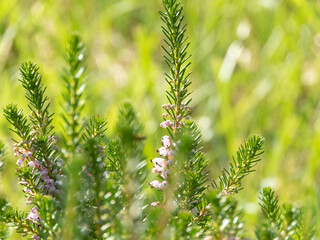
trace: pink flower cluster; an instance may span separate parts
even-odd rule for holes
[[[40,217],[38,213],[38,211],[37,207],[33,207],[30,211],[27,217],[27,219],[33,223],[39,224],[43,221]],[[32,236],[31,239],[39,240],[41,238],[36,234]]]
[[[169,127],[173,128],[174,127],[174,123],[172,121],[168,120],[165,121],[160,123],[160,127],[165,128]],[[178,121],[177,126],[178,129],[181,128],[181,123],[179,122]]]
[[[44,193],[53,196],[60,194],[60,184],[59,180],[62,178],[61,171],[61,167],[64,163],[62,159],[51,156],[49,159],[37,158],[36,159],[37,143],[36,131],[33,131],[29,134],[33,136],[30,142],[23,141],[14,145],[14,157],[20,157],[16,162],[18,166],[17,172],[19,172],[20,168],[25,167],[29,168],[33,174],[39,174],[37,179],[41,179],[38,185]],[[20,181],[19,183],[24,187],[23,192],[27,194],[27,204],[32,204],[35,191],[34,186],[30,186],[31,182],[26,179],[19,177]],[[56,145],[57,141],[57,137],[51,137],[47,137],[51,143],[51,147],[55,152],[58,148]]]
[[[174,123],[169,120],[167,120],[163,122],[160,124],[160,127],[165,128],[169,127],[167,126],[173,127],[174,125]]]
[[[38,214],[38,210],[37,207],[33,207],[30,211],[27,217],[27,219],[34,223],[38,223],[43,221],[42,220]]]
[[[163,181],[155,180],[149,183],[150,186],[159,190],[163,190],[167,185],[168,183],[166,180],[168,176],[169,173],[170,175],[170,170],[169,168],[172,163],[174,155],[173,145],[169,137],[165,136],[161,139],[162,143],[162,147],[157,150],[162,158],[154,158],[154,159],[150,161],[154,164],[152,172],[156,174],[159,174]]]

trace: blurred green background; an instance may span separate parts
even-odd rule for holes
[[[258,164],[257,170],[244,181],[245,189],[237,196],[246,213],[245,217],[248,236],[253,237],[253,231],[260,212],[257,197],[262,187],[268,185],[275,188],[280,198],[280,203],[289,202],[305,205],[310,212],[317,213],[319,209],[320,178],[319,171],[320,147],[320,24],[320,1],[280,0],[182,0],[184,7],[192,56],[193,104],[195,108],[193,116],[203,130],[204,148],[210,161],[210,171],[213,178],[217,176],[241,143],[251,134],[261,134],[266,138],[265,151],[262,162]],[[109,134],[113,133],[119,105],[126,101],[132,102],[144,123],[147,140],[145,152],[150,159],[156,156],[155,149],[160,146],[160,138],[166,132],[159,128],[162,111],[161,105],[166,103],[165,94],[166,85],[163,76],[166,67],[162,58],[163,53],[160,46],[162,42],[161,25],[158,12],[161,8],[161,0],[150,0],[1,0],[0,7],[0,108],[13,101],[27,110],[23,90],[17,80],[19,65],[26,59],[36,60],[40,67],[52,104],[57,132],[59,132],[61,123],[59,116],[63,83],[61,75],[65,63],[63,55],[72,31],[79,33],[87,48],[88,82],[86,112],[91,113],[101,113],[107,116],[109,124]],[[14,205],[25,209],[23,195],[15,175],[15,160],[11,151],[12,142],[7,123],[2,115],[0,119],[0,137],[7,143],[8,155],[1,181],[0,189]],[[19,239],[19,235],[13,235],[11,239]]]

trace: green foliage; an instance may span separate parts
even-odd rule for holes
[[[241,180],[250,173],[254,171],[253,167],[261,160],[260,157],[262,153],[262,147],[264,142],[264,138],[260,136],[251,136],[245,143],[245,144],[240,146],[236,154],[236,157],[233,157],[233,161],[229,163],[229,170],[225,169],[222,170],[222,174],[219,178],[219,186],[221,191],[225,194],[234,194],[243,189],[241,186]],[[213,186],[218,187],[218,184],[213,180]]]
[[[222,194],[221,192],[215,191],[211,191],[208,195],[207,200],[209,204],[207,208],[207,213],[210,217],[211,221],[207,225],[208,230],[207,230],[206,234],[213,237],[218,240],[221,239],[231,239],[243,236],[244,230],[244,223],[242,219],[243,215],[243,211],[239,210],[239,205],[237,201],[233,198],[227,195]]]
[[[9,233],[9,229],[6,224],[2,223],[0,223],[0,239],[4,239],[8,238]]]
[[[177,128],[179,128],[180,122],[183,118],[187,117],[190,113],[190,109],[188,105],[192,99],[187,100],[187,98],[191,93],[188,89],[191,83],[189,79],[190,73],[186,70],[190,64],[189,59],[191,55],[187,55],[187,50],[190,44],[191,43],[186,43],[187,38],[185,36],[186,26],[183,22],[184,17],[183,14],[183,8],[179,2],[175,0],[163,0],[162,2],[165,9],[165,13],[160,11],[161,19],[164,23],[166,27],[162,27],[162,31],[165,36],[164,41],[166,45],[161,47],[165,52],[164,59],[170,70],[169,74],[165,74],[166,78],[165,79],[170,88],[166,96],[171,106],[165,108],[168,114],[173,120],[174,124],[173,128],[173,133],[169,130],[171,136],[176,137],[177,132]],[[183,101],[187,101],[184,104]]]
[[[197,216],[198,206],[200,206],[203,199],[205,198],[204,193],[208,186],[206,185],[208,173],[206,169],[207,165],[207,160],[203,152],[201,152],[202,148],[200,146],[202,140],[200,131],[195,122],[186,122],[184,126],[183,126],[179,135],[180,142],[177,145],[178,150],[174,167],[176,172],[175,174],[178,174],[180,178],[179,185],[182,186],[178,188],[177,193],[179,197],[179,201],[181,205],[181,207],[189,210],[194,209]]]
[[[307,236],[304,236],[303,227],[302,208],[295,207],[291,204],[284,204],[280,207],[278,200],[278,196],[275,195],[275,191],[269,187],[265,187],[262,192],[260,198],[261,202],[260,204],[265,220],[256,230],[256,235],[258,239],[272,239],[276,238],[283,239],[312,239],[313,232],[309,232]]]
[[[10,104],[9,103],[4,110],[4,115],[9,123],[15,128],[11,129],[13,128],[10,129],[15,133],[24,141],[29,142],[32,136],[30,136],[31,128],[31,126],[27,119],[24,115],[22,109],[18,109],[16,105]]]
[[[1,140],[0,143],[0,171],[1,171],[3,167],[3,163],[5,154],[5,146],[3,142]]]
[[[39,225],[38,234],[41,239],[48,239],[53,240],[59,238],[61,235],[61,218],[62,214],[61,209],[62,206],[52,197],[47,195],[37,195],[36,197],[35,195],[34,203],[38,210],[39,214],[39,215],[42,220]]]
[[[45,94],[46,88],[43,87],[42,80],[38,67],[33,62],[27,61],[20,68],[21,77],[20,81],[25,89],[28,102],[28,106],[31,111],[29,118],[25,117],[22,110],[18,110],[17,106],[10,104],[4,110],[4,115],[13,127],[12,131],[20,137],[20,141],[15,141],[14,153],[15,157],[22,156],[17,162],[18,167],[17,172],[20,181],[19,183],[24,187],[23,191],[26,197],[26,204],[35,204],[29,214],[27,220],[25,220],[26,216],[18,211],[14,211],[9,207],[7,207],[10,215],[0,215],[8,220],[8,223],[13,222],[18,226],[15,231],[26,233],[30,231],[35,234],[34,238],[52,239],[56,239],[60,233],[59,219],[63,208],[63,204],[61,200],[61,192],[62,178],[64,173],[63,162],[58,155],[58,149],[56,145],[57,140],[52,132],[53,127],[50,126],[53,115],[48,112],[49,107],[48,98]],[[50,194],[51,200],[47,200],[49,196],[43,197]]]
[[[125,103],[120,107],[119,114],[120,112],[119,118],[117,124],[117,132],[123,144],[127,146],[130,150],[137,150],[136,147],[141,146],[141,141],[144,140],[144,136],[141,135],[142,125],[138,120],[137,117],[136,113],[131,104],[127,103]]]
[[[63,94],[64,103],[62,105],[63,112],[61,116],[62,116],[64,123],[63,134],[63,140],[64,144],[68,151],[73,152],[78,148],[80,143],[81,137],[81,133],[83,128],[84,122],[83,116],[84,116],[83,110],[85,102],[83,98],[83,93],[86,86],[84,82],[84,74],[86,67],[84,66],[85,56],[85,49],[83,44],[79,36],[73,35],[70,39],[69,44],[65,58],[68,65],[68,67],[64,70],[63,79],[65,83],[65,90]]]
[[[83,137],[85,141],[84,145],[85,157],[86,161],[81,174],[82,180],[82,184],[79,197],[81,197],[80,203],[79,226],[81,238],[86,239],[102,239],[105,232],[103,227],[107,223],[103,217],[106,211],[105,206],[105,201],[104,196],[107,182],[106,175],[106,168],[104,162],[105,157],[104,152],[105,145],[101,141],[106,130],[106,119],[101,116],[95,116],[89,120]]]
[[[11,226],[15,227],[17,233],[21,233],[25,236],[29,234],[38,234],[39,228],[36,223],[34,224],[26,219],[26,214],[18,210],[12,208],[5,199],[1,198],[0,199],[0,220],[1,226],[4,222],[7,226]],[[6,233],[6,229],[4,226],[4,234]]]
[[[50,132],[52,128],[48,129],[48,127],[52,121],[52,115],[49,114],[49,108],[50,104],[47,102],[49,98],[45,95],[46,87],[43,87],[42,78],[39,72],[39,69],[36,64],[30,61],[25,61],[21,66],[20,71],[21,77],[20,81],[22,85],[26,91],[25,96],[29,102],[28,106],[31,111],[30,119],[33,125],[34,130],[38,131],[42,134],[46,134]]]
[[[125,238],[132,239],[139,239],[145,229],[142,223],[144,216],[143,208],[146,204],[145,194],[143,190],[145,186],[145,180],[147,176],[147,163],[143,154],[143,149],[144,145],[143,141],[145,138],[142,134],[142,125],[136,113],[131,104],[125,103],[120,107],[117,125],[117,133],[119,137],[119,141],[112,142],[108,149],[110,163],[109,161],[108,165],[121,166],[119,176],[116,177],[116,181],[120,182],[119,188],[121,190],[123,209],[123,215],[121,219],[122,230]],[[118,175],[118,172],[112,171],[113,176]],[[116,152],[119,153],[118,157],[114,157]],[[123,174],[121,179],[121,169]],[[115,153],[111,151],[115,149]],[[113,168],[115,171],[117,168]]]
[[[264,215],[270,222],[271,223],[277,226],[281,225],[280,224],[280,213],[281,215],[280,209],[278,205],[278,198],[275,194],[274,190],[272,188],[268,187],[267,187],[263,189],[262,197],[261,195],[260,199],[261,201],[260,205]]]

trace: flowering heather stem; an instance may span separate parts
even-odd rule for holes
[[[161,158],[156,158],[151,161],[154,164],[152,172],[158,174],[162,181],[156,180],[149,183],[150,187],[163,191],[163,203],[157,202],[152,203],[151,206],[162,206],[165,210],[163,216],[159,220],[161,232],[165,229],[171,214],[174,210],[174,200],[176,193],[176,189],[173,185],[179,185],[178,180],[177,173],[175,156],[177,151],[177,144],[179,141],[179,135],[185,120],[191,112],[191,108],[188,105],[192,99],[187,100],[187,97],[192,93],[187,90],[191,83],[189,79],[190,73],[187,73],[187,69],[190,64],[188,60],[190,57],[186,51],[190,43],[185,43],[187,39],[184,35],[186,30],[186,25],[183,24],[183,17],[182,12],[183,8],[177,0],[163,0],[164,12],[160,11],[161,19],[164,23],[162,30],[164,36],[162,48],[165,52],[164,59],[169,68],[169,73],[165,73],[165,80],[169,86],[169,90],[166,91],[167,104],[162,105],[166,112],[162,115],[164,120],[159,126],[168,130],[168,135],[162,137],[161,141],[162,147],[157,150]],[[161,235],[160,238],[166,238],[166,235]]]

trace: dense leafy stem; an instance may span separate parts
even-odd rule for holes
[[[84,66],[85,56],[85,49],[83,44],[79,36],[73,35],[70,39],[68,48],[67,49],[67,53],[65,57],[68,67],[64,70],[63,79],[65,83],[65,90],[62,96],[63,96],[64,101],[62,105],[63,110],[62,117],[64,122],[63,141],[66,148],[71,153],[75,151],[79,146],[81,139],[81,134],[84,124],[83,111],[85,100],[82,96],[86,86],[84,82],[84,74],[86,67]]]
[[[105,157],[104,152],[105,147],[102,141],[107,123],[104,117],[98,115],[92,118],[91,118],[87,125],[85,133],[82,135],[85,141],[84,148],[87,161],[84,167],[81,175],[84,179],[83,186],[81,190],[83,197],[81,203],[82,207],[81,212],[82,228],[87,229],[87,231],[83,231],[84,235],[96,239],[103,239],[104,232],[102,228],[106,223],[103,218],[105,207],[104,196],[106,188],[106,168],[104,162]]]
[[[211,191],[208,195],[207,199],[209,204],[207,208],[208,213],[206,214],[210,217],[211,221],[208,221],[207,225],[208,229],[207,233],[214,237],[214,239],[220,240],[223,239],[231,239],[243,236],[244,230],[244,223],[242,219],[243,213],[239,208],[237,200],[234,199],[229,196],[217,191]]]
[[[53,114],[49,114],[49,109],[50,103],[48,103],[48,98],[45,94],[46,90],[46,87],[43,87],[42,78],[39,72],[39,67],[34,63],[30,61],[25,61],[21,66],[20,71],[21,77],[20,81],[22,85],[26,91],[25,95],[29,102],[28,106],[31,111],[30,119],[33,124],[34,129],[42,134],[46,134],[50,132],[51,128],[48,128],[52,121]]]
[[[304,230],[303,222],[302,209],[299,207],[295,207],[291,204],[284,204],[280,207],[278,198],[274,190],[270,187],[265,187],[261,193],[260,197],[260,204],[265,220],[261,225],[257,227],[256,234],[257,238],[262,240],[273,239],[277,238],[280,239],[312,239],[313,232],[309,231],[306,236],[303,230]]]
[[[260,205],[264,215],[271,223],[276,225],[279,226],[280,226],[280,217],[281,213],[280,208],[278,204],[278,198],[275,194],[274,190],[269,187],[267,187],[263,189],[263,192],[261,196],[260,197],[261,202]]]
[[[169,91],[166,91],[167,95],[166,96],[170,104],[165,107],[168,114],[173,119],[173,125],[172,127],[173,135],[170,129],[170,135],[175,138],[180,124],[181,120],[189,115],[191,110],[188,105],[192,99],[187,100],[187,98],[191,93],[188,89],[191,83],[189,79],[190,73],[187,69],[190,64],[189,60],[190,56],[187,52],[188,47],[190,43],[186,43],[187,38],[185,36],[186,26],[183,22],[184,17],[183,14],[183,8],[179,2],[175,0],[162,0],[165,12],[160,11],[161,19],[165,25],[162,29],[165,38],[163,39],[165,44],[161,47],[165,52],[164,59],[170,70],[170,73],[165,73],[165,79],[169,86]]]
[[[245,144],[240,146],[236,154],[236,157],[233,157],[233,161],[229,163],[229,170],[223,168],[222,174],[219,178],[219,186],[221,191],[226,194],[233,194],[243,189],[241,186],[241,180],[250,173],[254,171],[253,167],[261,160],[260,157],[263,153],[262,148],[264,142],[264,138],[260,136],[251,136],[245,143]],[[213,187],[218,187],[218,184],[213,180]]]

